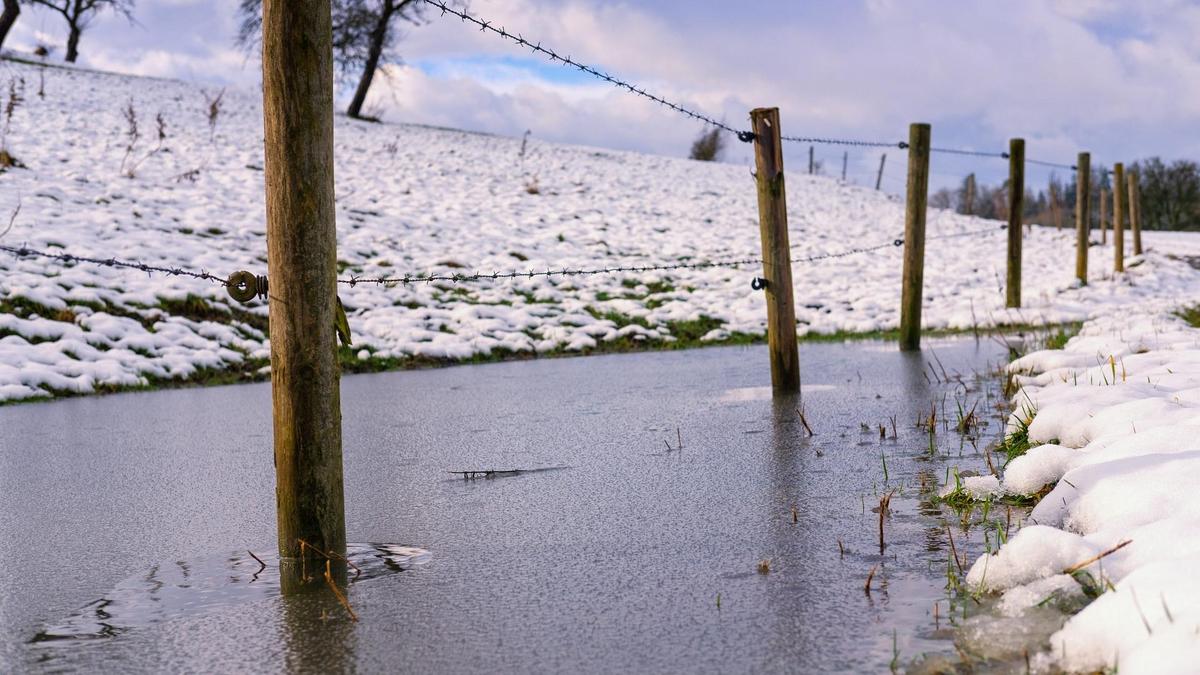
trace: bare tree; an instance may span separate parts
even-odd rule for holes
[[[425,4],[419,0],[332,0],[333,38],[334,54],[340,80],[348,80],[357,75],[357,87],[347,110],[349,116],[359,118],[374,77],[379,68],[388,63],[398,61],[393,49],[398,36],[395,24],[398,20],[419,24]],[[261,40],[261,12],[262,0],[241,0],[239,7],[241,22],[235,42],[244,49],[254,49]]]
[[[20,11],[20,6],[17,0],[3,0],[3,11],[0,15],[0,48],[2,48],[7,34],[15,23]]]
[[[83,32],[100,11],[108,9],[123,16],[132,22],[132,12],[135,4],[134,0],[24,0],[29,4],[46,7],[62,15],[68,26],[67,50],[65,58],[67,62],[75,62],[78,56],[78,44]]]
[[[716,126],[702,130],[692,145],[689,156],[692,160],[707,161],[716,161],[720,159],[724,149],[724,137],[721,129]]]

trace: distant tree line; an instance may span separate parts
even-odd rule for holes
[[[1200,164],[1190,160],[1177,160],[1168,164],[1157,156],[1126,165],[1126,173],[1136,172],[1141,193],[1142,211],[1142,228],[1149,230],[1200,230]],[[959,213],[1001,220],[1008,219],[1008,180],[995,187],[977,183],[972,173],[956,188],[942,188],[931,194],[929,203],[931,207],[953,210]],[[1073,177],[1064,181],[1057,173],[1052,173],[1043,189],[1033,189],[1026,184],[1023,219],[1027,222],[1073,228],[1076,197],[1076,186]],[[1102,190],[1109,193],[1109,208],[1108,217],[1111,221],[1112,176],[1110,167],[1099,166],[1092,169],[1091,182],[1091,219],[1096,227],[1099,223],[1099,195]]]

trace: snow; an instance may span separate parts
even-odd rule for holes
[[[609,267],[757,257],[760,252],[756,195],[748,167],[538,142],[536,124],[524,158],[520,139],[409,125],[375,124],[338,117],[336,124],[337,223],[342,277]],[[0,173],[0,223],[19,205],[20,211],[2,243],[103,258],[116,257],[227,275],[239,269],[266,273],[260,93],[230,89],[210,141],[204,93],[196,84],[0,61],[0,79],[24,78],[26,102],[14,112],[8,147],[28,168]],[[238,306],[218,284],[133,271],[1,255],[0,268],[0,401],[195,376],[199,369],[260,370],[267,351],[264,305]],[[664,343],[674,341],[672,322],[711,319],[704,339],[720,340],[739,333],[763,335],[766,317],[763,295],[748,288],[753,269],[708,269],[490,281],[467,284],[358,285],[341,287],[359,359],[421,357],[456,360],[503,351],[534,353],[585,350],[619,339]],[[1033,226],[1025,236],[1025,309],[1006,310],[1003,293],[1005,233],[997,222],[932,210],[928,218],[924,322],[930,328],[1065,322],[1109,314],[1123,306],[1168,309],[1200,288],[1200,280],[1181,255],[1200,250],[1200,237],[1146,233],[1151,250],[1115,278],[1096,263],[1089,285],[1080,288],[1071,278],[1074,233]],[[901,249],[889,246],[877,251],[794,266],[798,329],[803,334],[890,329],[898,325]],[[797,172],[787,182],[791,237],[796,258],[891,242],[903,233],[904,204],[887,194]],[[132,101],[142,134],[126,165],[137,163],[133,178],[121,172],[127,142],[123,109]],[[150,154],[156,142],[154,117],[161,112],[167,124],[163,151]],[[190,295],[204,300],[209,312],[179,315]],[[1093,258],[1106,260],[1112,248],[1095,246]],[[940,237],[979,230],[987,234],[945,239]],[[45,98],[35,93],[44,74]],[[538,194],[525,189],[536,176]]]
[[[1077,568],[1090,575],[1102,593],[1049,637],[1049,649],[1032,661],[1038,672],[1115,670],[1122,673],[1194,673],[1200,660],[1200,579],[1195,574],[1200,558],[1200,398],[1200,332],[1172,313],[1139,308],[1088,321],[1062,350],[1034,351],[1008,366],[1021,388],[1012,401],[1019,408],[1008,421],[1010,433],[1027,423],[1029,439],[1037,445],[1009,463],[991,495],[1034,495],[1050,488],[1029,515],[1028,523],[995,552],[974,561],[966,582],[975,591],[1003,594],[998,608],[1003,616],[1019,615],[1052,592],[1076,592],[1066,571]]]

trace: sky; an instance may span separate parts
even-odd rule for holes
[[[783,134],[897,142],[906,139],[910,122],[930,122],[935,146],[1000,152],[1012,137],[1026,138],[1027,157],[1072,165],[1079,150],[1091,151],[1093,166],[1157,155],[1167,158],[1200,158],[1200,0],[758,0],[749,4],[703,0],[470,0],[470,13],[741,129],[748,125],[748,111],[756,107],[779,107]],[[375,81],[367,106],[388,121],[421,123],[518,136],[528,130],[538,139],[684,157],[703,125],[431,10],[419,24],[399,24],[398,59]],[[81,40],[81,64],[108,70],[254,88],[260,80],[260,62],[234,46],[237,0],[139,0],[133,24],[111,14],[99,15]],[[888,153],[883,186],[894,193],[903,191],[904,151],[816,146],[815,155],[827,174],[840,175],[845,151],[849,181],[873,185],[881,151]],[[61,58],[66,33],[59,16],[25,7],[6,46],[25,51],[40,43],[53,46],[52,58]],[[933,155],[932,186],[954,185],[972,171],[985,183],[999,183],[1007,174],[1005,160]],[[807,171],[808,147],[789,143],[785,161],[789,172]],[[750,147],[730,137],[724,161],[750,166]],[[1043,184],[1052,169],[1029,166],[1027,184]],[[353,82],[341,87],[341,97],[348,100]]]

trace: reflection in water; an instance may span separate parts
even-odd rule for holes
[[[147,573],[123,581],[104,597],[90,603],[61,623],[46,627],[32,638],[31,642],[49,645],[107,638],[169,620],[201,616],[223,607],[280,596],[281,580],[278,556],[260,556],[268,564],[265,569],[250,555],[235,554],[231,556],[153,566]],[[421,549],[388,544],[352,544],[347,546],[347,558],[363,571],[353,579],[352,585],[405,570],[429,560],[429,553]],[[344,613],[339,601],[326,589],[323,569],[307,571],[314,581],[307,586],[310,591],[288,605],[308,606],[318,618],[341,618]]]

